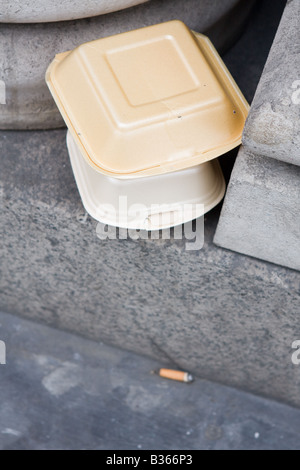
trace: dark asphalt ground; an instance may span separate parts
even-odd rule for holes
[[[220,450],[255,449],[300,449],[299,436],[300,410],[197,378],[191,385],[167,380],[151,374],[151,371],[169,364],[161,364],[153,360],[101,344],[6,314],[0,314],[0,336],[6,343],[7,365],[0,365],[0,450],[15,450],[73,449],[138,450],[169,450],[216,449]]]

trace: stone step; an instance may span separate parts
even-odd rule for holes
[[[174,19],[179,19],[186,23],[191,29],[208,34],[219,50],[226,48],[233,43],[237,36],[241,31],[256,1],[228,0],[221,3],[215,0],[213,2],[194,0],[152,0],[143,4],[110,14],[75,21],[39,24],[1,24],[0,33],[0,129],[41,129],[63,127],[64,123],[45,83],[45,72],[56,53],[71,50],[82,43],[103,37],[138,28]],[[66,1],[60,4],[65,5]]]
[[[299,370],[291,361],[293,341],[298,340],[296,323],[299,308],[300,273],[219,248],[212,242],[219,214],[218,208],[208,214],[205,221],[205,243],[201,250],[201,223],[197,247],[185,238],[152,240],[114,239],[100,240],[96,234],[96,222],[87,217],[82,207],[72,174],[65,144],[65,130],[36,132],[0,132],[1,152],[0,192],[1,196],[0,229],[1,242],[0,309],[45,323],[173,364],[182,369],[187,369],[201,377],[299,405]],[[229,161],[226,156],[222,158],[222,165]],[[266,173],[261,175],[259,181],[263,181]],[[293,199],[298,195],[293,188]],[[268,181],[271,190],[273,180]],[[285,190],[282,186],[281,190],[284,198]]]
[[[236,161],[227,192],[214,242],[220,246],[264,260],[294,269],[300,270],[300,252],[299,248],[300,232],[300,168],[295,166],[266,157],[251,154],[242,148]]]
[[[289,0],[284,13],[257,90],[246,125],[243,138],[243,144],[249,151],[258,155],[263,155],[300,166],[300,40],[300,0]]]

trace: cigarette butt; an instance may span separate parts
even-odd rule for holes
[[[188,372],[176,370],[174,370],[162,368],[163,369],[159,369],[156,373],[161,377],[186,383],[192,383],[194,379],[192,375]]]

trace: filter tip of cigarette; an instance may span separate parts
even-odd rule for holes
[[[195,380],[192,374],[188,372],[184,371],[183,371],[162,368],[158,370],[151,371],[152,374],[155,374],[163,378],[165,378],[186,383],[191,383]]]

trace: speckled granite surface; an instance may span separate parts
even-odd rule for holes
[[[254,155],[242,148],[234,166],[214,241],[217,245],[300,271],[300,252],[299,248],[300,230],[300,171],[299,167],[282,162],[266,157]]]
[[[0,178],[1,198],[0,226],[1,242],[0,309],[21,315],[162,360],[167,360],[178,367],[191,370],[201,377],[228,384],[300,405],[299,392],[300,375],[298,369],[291,362],[291,344],[300,334],[298,323],[299,303],[299,273],[221,249],[212,244],[219,208],[211,212],[205,222],[206,232],[204,249],[197,251],[186,251],[185,240],[99,240],[96,235],[96,223],[85,217],[73,178],[65,145],[65,130],[44,132],[1,132],[0,137],[1,174]]]
[[[220,4],[219,0],[153,0],[131,8],[107,14],[79,20],[53,23],[19,24],[5,23],[1,24],[0,33],[0,80],[6,84],[6,105],[0,105],[0,129],[46,129],[65,126],[45,82],[45,74],[48,66],[58,53],[71,50],[83,43],[108,36],[154,24],[176,19],[183,21],[192,29],[199,32],[206,32],[211,38],[217,48],[223,50],[232,45],[242,30],[256,0],[223,0]]]
[[[243,142],[247,150],[258,155],[263,155],[300,166],[300,34],[300,2],[296,0],[289,0],[286,7],[258,87],[255,96],[243,136]]]
[[[300,270],[300,252],[299,248],[300,226],[300,173],[299,169],[300,157],[299,147],[300,125],[300,80],[298,80],[300,72],[300,3],[296,0],[289,0],[287,4],[265,67],[256,92],[246,124],[243,136],[244,148],[241,150],[233,171],[215,239],[217,245],[242,253],[295,269]]]
[[[2,23],[30,23],[64,21],[96,16],[107,13],[121,10],[125,8],[131,7],[144,2],[148,0],[90,0],[86,4],[75,0],[63,0],[65,1],[56,0],[49,2],[41,0],[20,0],[9,2],[6,0],[0,0],[0,19]]]

